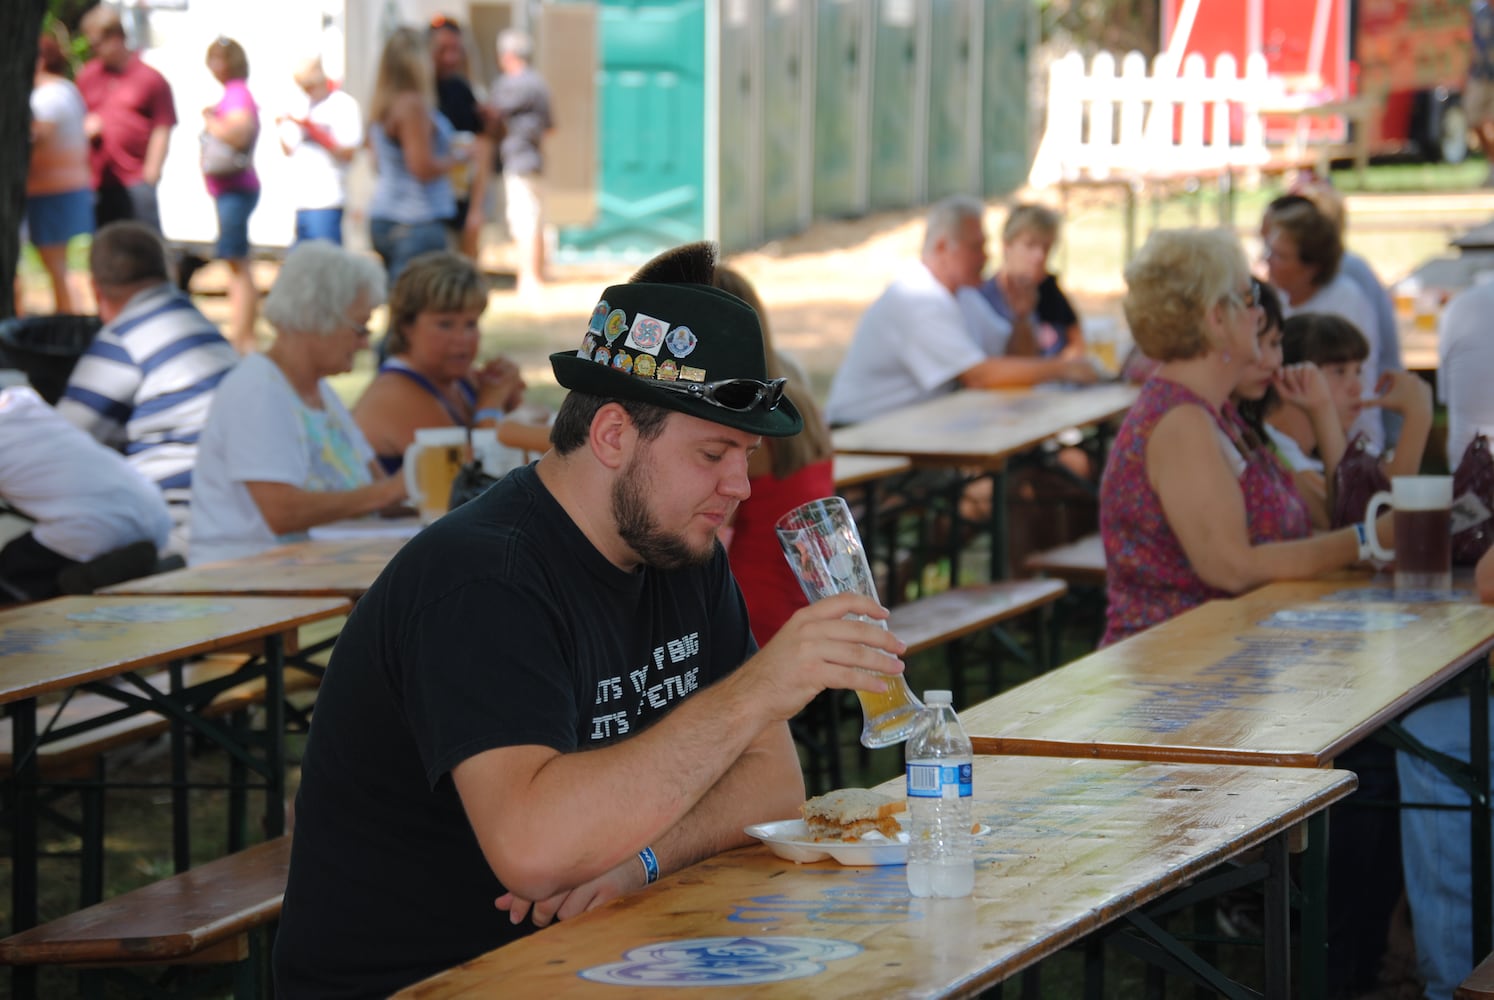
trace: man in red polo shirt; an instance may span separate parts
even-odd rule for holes
[[[84,128],[91,142],[90,157],[92,180],[96,195],[95,210],[97,226],[121,219],[135,219],[161,231],[156,191],[167,150],[170,131],[177,121],[171,89],[164,77],[129,49],[118,11],[99,4],[85,14],[80,24],[94,56],[79,72],[77,82],[88,109]]]

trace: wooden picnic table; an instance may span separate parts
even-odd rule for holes
[[[311,596],[334,596],[355,600],[361,597],[407,540],[401,537],[314,539],[277,547],[249,557],[199,565],[136,579],[104,589],[103,594]]]
[[[1032,450],[1067,429],[1090,427],[1124,414],[1139,395],[1136,387],[1115,382],[1079,388],[1044,387],[1030,390],[962,390],[833,432],[836,452],[905,456],[918,466],[946,467],[955,466],[999,470],[1012,457]]]
[[[990,506],[991,576],[994,580],[1007,575],[1007,509],[1006,468],[1013,459],[1029,454],[1065,430],[1098,426],[1125,413],[1138,396],[1138,388],[1117,382],[1084,387],[1043,387],[1025,390],[962,390],[833,432],[833,441],[837,452],[906,457],[918,468],[950,469],[974,478],[991,476],[995,501]],[[958,578],[957,550],[951,550],[951,576]]]
[[[1369,577],[1343,574],[1324,581],[1277,583],[1236,599],[1211,602],[961,712],[977,752],[1313,767],[1324,767],[1459,675],[1470,672],[1476,691],[1488,688],[1488,654],[1494,647],[1494,608],[1462,600],[1416,603],[1404,601]],[[1487,732],[1487,718],[1474,721],[1476,731]],[[1474,697],[1471,713],[1487,703]],[[1487,802],[1488,775],[1481,782]]]
[[[860,454],[838,454],[833,455],[833,475],[836,488],[842,490],[862,486],[895,475],[909,471],[912,467],[912,460],[902,456],[884,456]]]
[[[1269,996],[1286,997],[1288,977],[1285,833],[1352,790],[1357,781],[1347,772],[1074,760],[1023,760],[981,757],[975,759],[975,816],[991,830],[977,840],[976,890],[966,899],[911,899],[903,866],[845,868],[831,861],[796,866],[760,846],[731,851],[667,876],[654,885],[412,986],[398,996],[418,1000],[510,994],[556,998],[614,997],[620,985],[678,995],[864,1000],[868,997],[961,997],[974,995],[1163,896],[1244,851],[1267,842],[1278,875],[1267,916],[1274,945],[1266,973]],[[902,778],[879,787],[901,797]]]
[[[342,599],[310,598],[68,596],[0,611],[0,698],[12,720],[11,791],[13,798],[12,868],[12,931],[34,927],[37,917],[38,745],[88,728],[88,723],[54,729],[50,721],[39,733],[37,698],[76,687],[107,694],[120,703],[120,713],[155,712],[173,720],[172,739],[179,749],[189,727],[222,745],[264,774],[267,797],[266,827],[272,835],[284,832],[285,761],[283,691],[284,637],[303,625],[347,613],[348,603]],[[185,658],[232,648],[263,640],[266,651],[256,668],[247,668],[229,684],[262,674],[265,679],[267,720],[262,749],[244,744],[231,729],[193,717],[193,689],[160,689],[151,685],[139,672],[163,665],[179,665]],[[173,789],[177,825],[185,820],[185,789]],[[18,996],[26,991],[33,969],[17,969]],[[104,682],[123,676],[130,684],[116,688]]]
[[[1272,587],[1239,598],[1210,602],[1119,643],[1079,659],[960,713],[979,752],[1322,767],[1494,649],[1494,607],[1463,603],[1405,605],[1319,600]],[[1309,585],[1324,592],[1356,590],[1352,584]]]

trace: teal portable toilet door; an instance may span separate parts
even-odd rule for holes
[[[973,66],[981,40],[971,35],[977,18],[972,16],[972,0],[930,0],[928,15],[931,19],[926,198],[931,202],[956,193],[975,194],[980,181],[974,153],[979,147],[980,118],[970,116],[979,98]]]
[[[811,180],[811,88],[808,77],[811,64],[809,10],[814,0],[769,0],[763,16],[762,53],[763,58],[761,131],[762,139],[762,235],[769,239],[801,231],[811,220],[808,190]]]
[[[846,217],[863,214],[866,207],[866,175],[869,24],[870,0],[820,0],[817,9],[815,48],[814,154],[813,210],[817,216]]]
[[[705,237],[705,0],[673,0],[667,3],[641,3],[634,0],[605,0],[599,11],[600,67],[598,73],[599,105],[597,143],[599,166],[596,222],[590,227],[564,227],[560,233],[560,257],[573,260],[642,259],[668,247]]]
[[[872,70],[869,202],[872,209],[907,207],[918,203],[917,172],[921,149],[917,105],[919,100],[920,50],[918,35],[919,0],[877,0]]]

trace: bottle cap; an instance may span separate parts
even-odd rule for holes
[[[952,705],[952,692],[948,690],[934,689],[934,690],[925,690],[923,700],[926,706],[941,705]]]

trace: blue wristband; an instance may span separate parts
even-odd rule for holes
[[[494,408],[483,408],[478,410],[474,413],[473,420],[474,426],[486,420],[493,420],[495,423],[500,422],[504,419],[504,414],[501,410]]]
[[[639,852],[638,856],[643,865],[645,872],[646,884],[651,884],[658,880],[660,872],[657,859],[651,847],[645,847]]]

